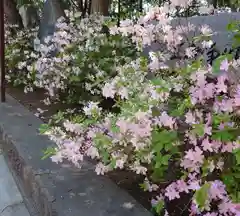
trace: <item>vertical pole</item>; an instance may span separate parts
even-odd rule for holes
[[[1,79],[1,102],[5,102],[6,100],[5,89],[6,91],[5,80],[5,51],[4,34],[4,0],[0,0],[0,61]]]
[[[139,10],[142,14],[143,10],[143,0],[140,0],[139,5]]]
[[[117,24],[118,28],[120,25],[120,21],[121,17],[120,18],[121,14],[120,16],[121,10],[121,4],[120,0],[118,0],[118,19]]]

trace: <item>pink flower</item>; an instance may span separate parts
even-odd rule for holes
[[[228,200],[224,200],[218,205],[219,211],[219,213],[225,216],[232,215],[232,213],[235,213],[236,211],[234,204],[233,204]]]
[[[185,122],[188,124],[196,124],[196,119],[194,115],[193,116],[192,112],[189,111],[189,112],[185,114],[185,119],[186,117]]]
[[[188,136],[189,142],[190,143],[195,146],[197,145],[197,138],[193,135],[189,134]]]
[[[171,117],[164,111],[159,118],[158,124],[161,126],[169,127],[169,128],[173,129],[175,122],[175,120]]]
[[[204,151],[206,151],[213,152],[213,148],[212,143],[208,140],[210,139],[206,138],[202,141],[202,146]]]
[[[180,197],[179,192],[175,189],[177,189],[176,185],[177,186],[175,182],[174,182],[168,186],[165,190],[165,196],[168,197],[169,200],[173,200],[177,198],[178,200]]]
[[[236,212],[236,216],[240,216],[240,204],[233,204],[234,209],[235,207]]]
[[[213,83],[210,83],[206,84],[204,88],[205,96],[207,98],[212,98],[214,96],[215,90],[215,85]]]
[[[195,181],[190,181],[189,184],[189,189],[194,190],[199,190],[201,188],[198,180],[193,180]]]
[[[219,93],[224,92],[222,93],[227,93],[227,85],[225,85],[225,80],[226,82],[227,77],[223,75],[222,75],[218,77],[216,87],[217,92]]]
[[[193,161],[190,160],[185,158],[181,161],[181,165],[180,163],[181,167],[183,167],[185,169],[189,169],[190,167],[190,169],[196,166],[191,162]]]
[[[217,112],[222,112],[220,111],[227,112],[231,112],[233,111],[234,101],[231,99],[224,99],[221,101],[216,101],[214,104],[214,110]]]
[[[222,148],[222,152],[232,152],[234,148],[234,147],[232,142],[227,142],[229,143],[223,144]]]
[[[204,133],[208,135],[212,135],[212,127],[207,125],[205,125],[204,128]]]
[[[240,106],[240,86],[238,85],[236,93],[234,96],[234,105],[236,106]]]
[[[220,123],[220,125],[218,127],[219,130],[224,130],[225,126],[225,124],[224,123]]]
[[[204,159],[203,151],[198,147],[195,147],[195,150],[193,150],[191,149],[186,152],[185,158],[189,159],[190,160],[194,163],[196,163],[194,164],[198,163],[202,164]]]
[[[214,151],[215,152],[219,152],[219,150],[222,146],[222,143],[220,141],[212,140],[212,147]]]
[[[229,67],[229,64],[227,59],[226,59],[222,61],[220,66],[220,70],[228,71]]]
[[[119,128],[122,134],[123,132],[123,134],[126,133],[129,128],[128,124],[129,126],[129,123],[128,122],[122,119],[121,119],[117,121],[116,124]]]
[[[207,113],[206,116],[206,123],[207,125],[211,124],[212,120],[212,116],[211,113]]]
[[[194,88],[194,87],[190,89],[190,91],[192,103],[194,105],[198,102],[203,102],[205,98],[204,93],[204,89],[198,88]]]
[[[189,191],[188,185],[187,185],[185,181],[181,180],[179,180],[175,183],[177,184],[177,188],[179,192],[183,192],[188,193]]]
[[[225,185],[220,181],[216,180],[212,182],[211,181],[211,186],[209,190],[209,193],[210,199],[216,200],[220,199],[221,200],[225,197],[227,193],[225,189]]]
[[[197,205],[193,202],[192,203],[190,209],[190,214],[191,212],[190,216],[194,216],[199,214],[200,212],[198,209]]]
[[[204,216],[218,216],[218,214],[214,212],[209,213],[211,212],[209,212],[203,215]]]
[[[196,178],[197,173],[193,172],[195,173],[189,173],[188,176],[190,182],[197,179]]]
[[[240,97],[235,97],[234,100],[234,106],[236,106],[236,107],[240,106]]]

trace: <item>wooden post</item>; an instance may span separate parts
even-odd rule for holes
[[[1,102],[5,102],[6,101],[6,97],[5,90],[6,92],[5,79],[5,49],[4,32],[4,0],[0,0],[0,61],[1,79]]]

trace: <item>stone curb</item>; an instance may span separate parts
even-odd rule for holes
[[[11,170],[16,178],[20,188],[24,194],[25,200],[34,205],[35,211],[34,215],[45,216],[149,216],[153,215],[138,203],[127,193],[116,185],[109,179],[103,176],[97,176],[94,172],[94,166],[90,162],[85,161],[82,169],[80,170],[68,165],[59,165],[51,162],[50,159],[41,160],[43,150],[50,146],[56,145],[45,136],[39,135],[38,129],[42,122],[30,112],[21,105],[13,98],[7,95],[7,102],[0,104],[0,132],[3,150],[9,166]]]

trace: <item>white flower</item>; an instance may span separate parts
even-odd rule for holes
[[[129,202],[128,203],[124,203],[123,206],[124,208],[131,209],[134,207],[134,204],[133,204]]]
[[[98,104],[100,103],[96,102],[89,102],[88,105],[83,108],[84,113],[88,116],[98,115],[99,116],[101,112],[102,108],[97,106],[99,105]]]
[[[201,26],[200,30],[203,35],[208,35],[212,33],[212,31],[208,25],[205,24]]]
[[[209,40],[210,41],[205,41],[205,39],[202,43],[203,48],[209,48],[213,45],[213,41]]]
[[[115,87],[114,85],[110,83],[106,83],[103,88],[102,91],[102,95],[107,98],[114,98],[114,96],[116,92]]]
[[[86,153],[87,155],[88,156],[92,158],[92,159],[100,157],[99,156],[99,154],[97,149],[93,146],[92,146],[88,148]]]
[[[146,175],[147,169],[146,167],[141,166],[139,162],[137,160],[132,167],[132,170],[136,172],[138,174]]]
[[[128,89],[124,87],[121,87],[119,91],[118,92],[118,93],[121,97],[123,99],[128,99]]]
[[[98,175],[103,175],[108,171],[108,167],[107,167],[102,163],[101,162],[97,164],[95,170],[95,171],[97,174]]]

